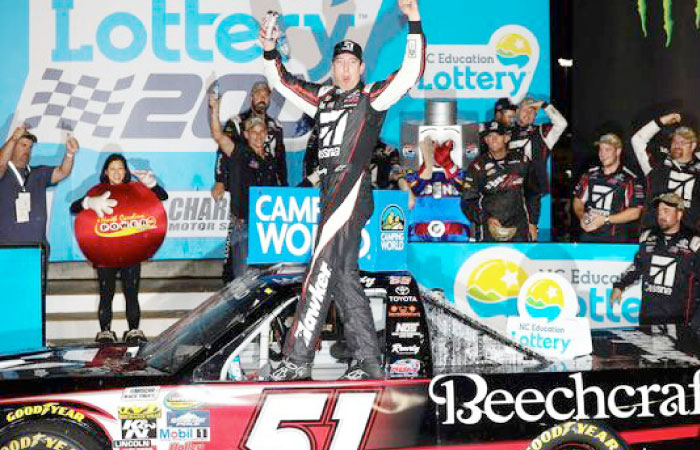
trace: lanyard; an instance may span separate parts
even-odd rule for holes
[[[19,171],[14,164],[10,161],[9,160],[8,165],[12,170],[17,180],[20,187],[23,192],[27,192],[26,191],[25,187],[26,181],[22,176]],[[31,170],[29,166],[27,166],[27,172],[29,173]]]

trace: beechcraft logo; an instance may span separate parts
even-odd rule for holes
[[[670,174],[668,184],[668,189],[682,197],[685,202],[685,206],[689,207],[692,200],[695,183],[695,175],[673,171]]]
[[[674,283],[677,263],[674,258],[659,256],[652,256],[650,272],[651,282],[654,284],[663,286],[668,288],[672,288]]]
[[[653,1],[662,2],[663,10],[663,24],[666,37],[665,47],[669,47],[672,41],[674,23],[673,16],[673,0],[650,0]],[[648,0],[637,0],[637,9],[640,19],[641,26],[644,37],[647,37],[647,8]],[[700,29],[700,0],[696,0],[694,11],[695,25],[696,29]],[[685,10],[683,14],[687,14]],[[690,5],[687,6],[689,10]]]
[[[592,203],[594,208],[605,211],[610,211],[611,209],[614,189],[608,186],[600,185],[594,185],[592,189],[591,198]]]

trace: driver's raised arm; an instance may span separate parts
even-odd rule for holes
[[[276,48],[276,36],[272,39],[268,39],[265,35],[264,27],[262,26],[259,38],[264,50],[264,72],[270,87],[278,92],[309,116],[314,117],[318,107],[321,94],[320,93],[324,86],[304,80],[295,76],[288,72],[282,63],[280,55]]]
[[[373,84],[370,88],[371,106],[377,111],[383,111],[387,110],[412,88],[421,79],[425,67],[426,49],[426,44],[422,29],[416,0],[399,0],[400,7],[409,20],[409,29],[403,62],[401,68],[389,76],[386,80]]]

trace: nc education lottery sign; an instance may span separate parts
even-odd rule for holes
[[[259,187],[250,189],[249,234],[249,264],[267,264],[281,262],[307,262],[310,258],[316,238],[320,209],[317,189],[303,188],[271,188]],[[400,191],[373,191],[374,211],[363,230],[358,259],[361,269],[371,271],[387,271],[406,270],[407,235],[407,193]]]
[[[48,229],[52,261],[84,260],[76,241],[62,238],[74,234],[68,208],[76,193],[97,184],[100,166],[109,152],[125,152],[129,161],[139,161],[139,169],[152,169],[165,189],[187,199],[209,192],[214,182],[214,153],[216,146],[209,133],[206,90],[215,79],[219,81],[222,94],[221,121],[249,107],[251,84],[263,79],[262,51],[257,39],[260,18],[272,7],[283,15],[291,53],[285,64],[290,71],[314,82],[324,82],[330,75],[333,44],[345,38],[363,45],[367,83],[384,79],[400,66],[408,27],[394,0],[281,0],[277,2],[201,0],[26,0],[1,3],[0,10],[0,49],[5,67],[0,88],[0,136],[8,137],[14,124],[24,119],[39,138],[31,164],[60,164],[66,130],[71,130],[82,144],[71,177],[56,186]],[[381,137],[389,144],[399,146],[401,121],[417,116],[422,119],[425,95],[457,98],[460,115],[479,122],[491,115],[494,97],[531,92],[546,99],[549,94],[549,1],[502,0],[497,7],[484,3],[447,0],[421,3],[421,15],[431,54],[423,83],[388,111]],[[283,124],[290,186],[302,179],[303,156],[312,121],[275,92],[268,112]],[[223,257],[223,241],[209,227],[199,235],[180,219],[174,218],[178,233],[169,234],[153,259]]]
[[[441,287],[450,301],[459,309],[470,316],[477,317],[486,324],[505,332],[507,318],[518,315],[518,296],[523,285],[530,276],[543,272],[558,274],[572,285],[578,299],[578,317],[587,317],[592,329],[637,326],[642,297],[639,284],[625,290],[620,308],[613,309],[607,300],[612,290],[612,285],[632,262],[639,245],[632,244],[570,244],[548,243],[520,244],[476,244],[412,243],[409,247],[409,269],[420,283],[429,288]],[[560,311],[561,306],[554,302],[541,311],[554,315]],[[427,271],[424,267],[441,267],[440,271]]]

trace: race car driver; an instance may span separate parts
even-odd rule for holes
[[[580,240],[587,242],[632,242],[637,231],[637,221],[641,215],[644,199],[644,187],[633,172],[622,164],[621,158],[623,147],[621,139],[613,133],[606,133],[596,142],[600,164],[592,168],[580,178],[574,189],[573,209],[580,222],[583,233]]]
[[[682,225],[682,219],[685,209],[685,201],[675,193],[664,193],[653,201],[657,211],[656,226],[644,232],[640,239],[640,246],[633,263],[622,275],[619,281],[613,284],[613,289],[610,300],[613,305],[621,300],[622,292],[641,277],[642,281],[642,301],[639,320],[641,325],[650,325],[664,323],[673,323],[696,330],[700,329],[700,311],[697,307],[700,300],[700,238]]]
[[[508,149],[507,145],[509,137],[504,127],[493,121],[485,132],[484,139],[489,148],[488,152],[476,158],[470,165],[463,183],[462,210],[475,227],[473,234],[478,241],[502,241],[525,242],[536,239],[537,228],[534,218],[539,216],[540,191],[532,171],[532,161],[518,149]]]
[[[694,153],[697,149],[697,135],[692,129],[684,126],[677,127],[671,134],[670,149],[663,144],[651,140],[665,127],[680,124],[682,117],[677,113],[670,113],[653,120],[640,129],[632,138],[632,144],[635,155],[644,174],[647,178],[647,201],[651,200],[666,192],[673,192],[679,195],[685,201],[684,224],[697,232],[700,228],[700,174],[700,160]],[[642,217],[642,228],[648,228],[654,225],[655,215],[653,204],[649,203],[646,207]]]
[[[264,51],[265,74],[271,86],[310,116],[315,117],[319,131],[319,158],[322,176],[320,194],[321,214],[315,248],[302,287],[302,291],[294,319],[286,338],[282,363],[269,377],[274,381],[309,379],[317,340],[331,301],[335,301],[344,324],[347,343],[355,357],[342,379],[383,378],[378,344],[369,303],[362,288],[357,268],[361,229],[373,210],[369,172],[370,161],[386,111],[404,95],[421,77],[425,62],[425,47],[417,0],[399,0],[399,7],[409,20],[409,30],[403,63],[400,69],[383,81],[366,85],[360,80],[365,68],[360,45],[350,40],[341,41],[334,46],[332,66],[333,86],[325,86],[304,81],[291,75],[284,67],[276,49],[276,32],[268,39],[262,26],[260,38]]]

